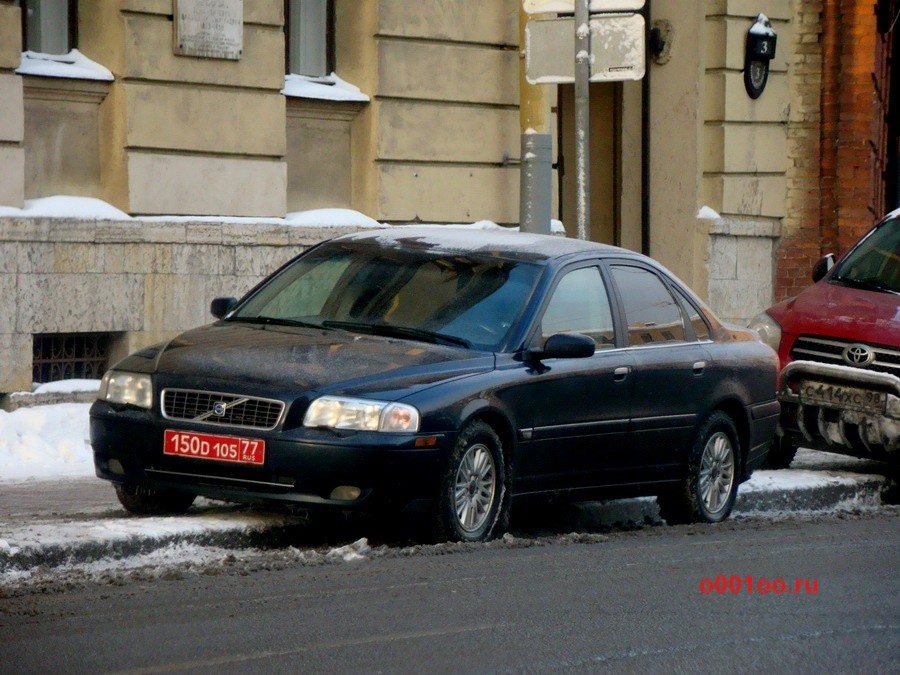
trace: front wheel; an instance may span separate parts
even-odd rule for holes
[[[657,499],[662,517],[670,524],[694,522],[716,523],[724,520],[731,512],[737,495],[740,454],[738,438],[734,423],[728,415],[721,411],[713,414],[701,425],[689,457],[687,476],[678,487],[659,495]]]
[[[438,540],[478,542],[485,541],[502,534],[508,526],[510,498],[507,469],[500,438],[491,426],[482,421],[476,421],[465,427],[451,453],[441,481],[437,502],[436,533]]]
[[[195,495],[184,492],[157,490],[131,484],[115,483],[116,494],[123,507],[131,513],[138,515],[171,515],[185,513],[194,501]]]

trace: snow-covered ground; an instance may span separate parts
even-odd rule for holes
[[[89,443],[89,428],[88,411],[91,404],[79,403],[61,403],[59,404],[20,408],[12,412],[0,411],[0,483],[30,480],[52,480],[68,477],[94,476],[92,455]],[[84,392],[98,391],[99,380],[70,380],[42,385],[34,388],[33,394]]]

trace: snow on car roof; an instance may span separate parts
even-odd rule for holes
[[[374,242],[384,247],[418,249],[424,248],[437,253],[478,253],[530,259],[537,261],[575,253],[587,252],[608,253],[615,252],[626,253],[624,249],[588,241],[552,235],[537,234],[494,228],[488,230],[442,226],[406,226],[380,230],[369,230],[339,237],[336,241]]]

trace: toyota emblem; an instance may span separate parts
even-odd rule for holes
[[[219,416],[223,416],[227,409],[227,403],[220,401],[218,401],[213,404],[212,410],[215,415]]]
[[[843,350],[842,355],[845,362],[851,366],[858,367],[865,367],[871,364],[875,359],[875,353],[866,345],[857,343],[849,345]]]

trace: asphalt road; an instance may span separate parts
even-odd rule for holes
[[[398,548],[354,562],[303,564],[280,549],[230,565],[163,575],[122,577],[102,584],[89,583],[9,590],[0,595],[0,658],[4,672],[418,672],[598,671],[745,672],[896,672],[900,657],[900,586],[895,569],[900,556],[900,515],[894,506],[864,515],[781,521],[731,521],[715,526],[652,527],[583,537],[519,540],[515,545]],[[731,588],[720,594],[715,589],[720,574]]]

